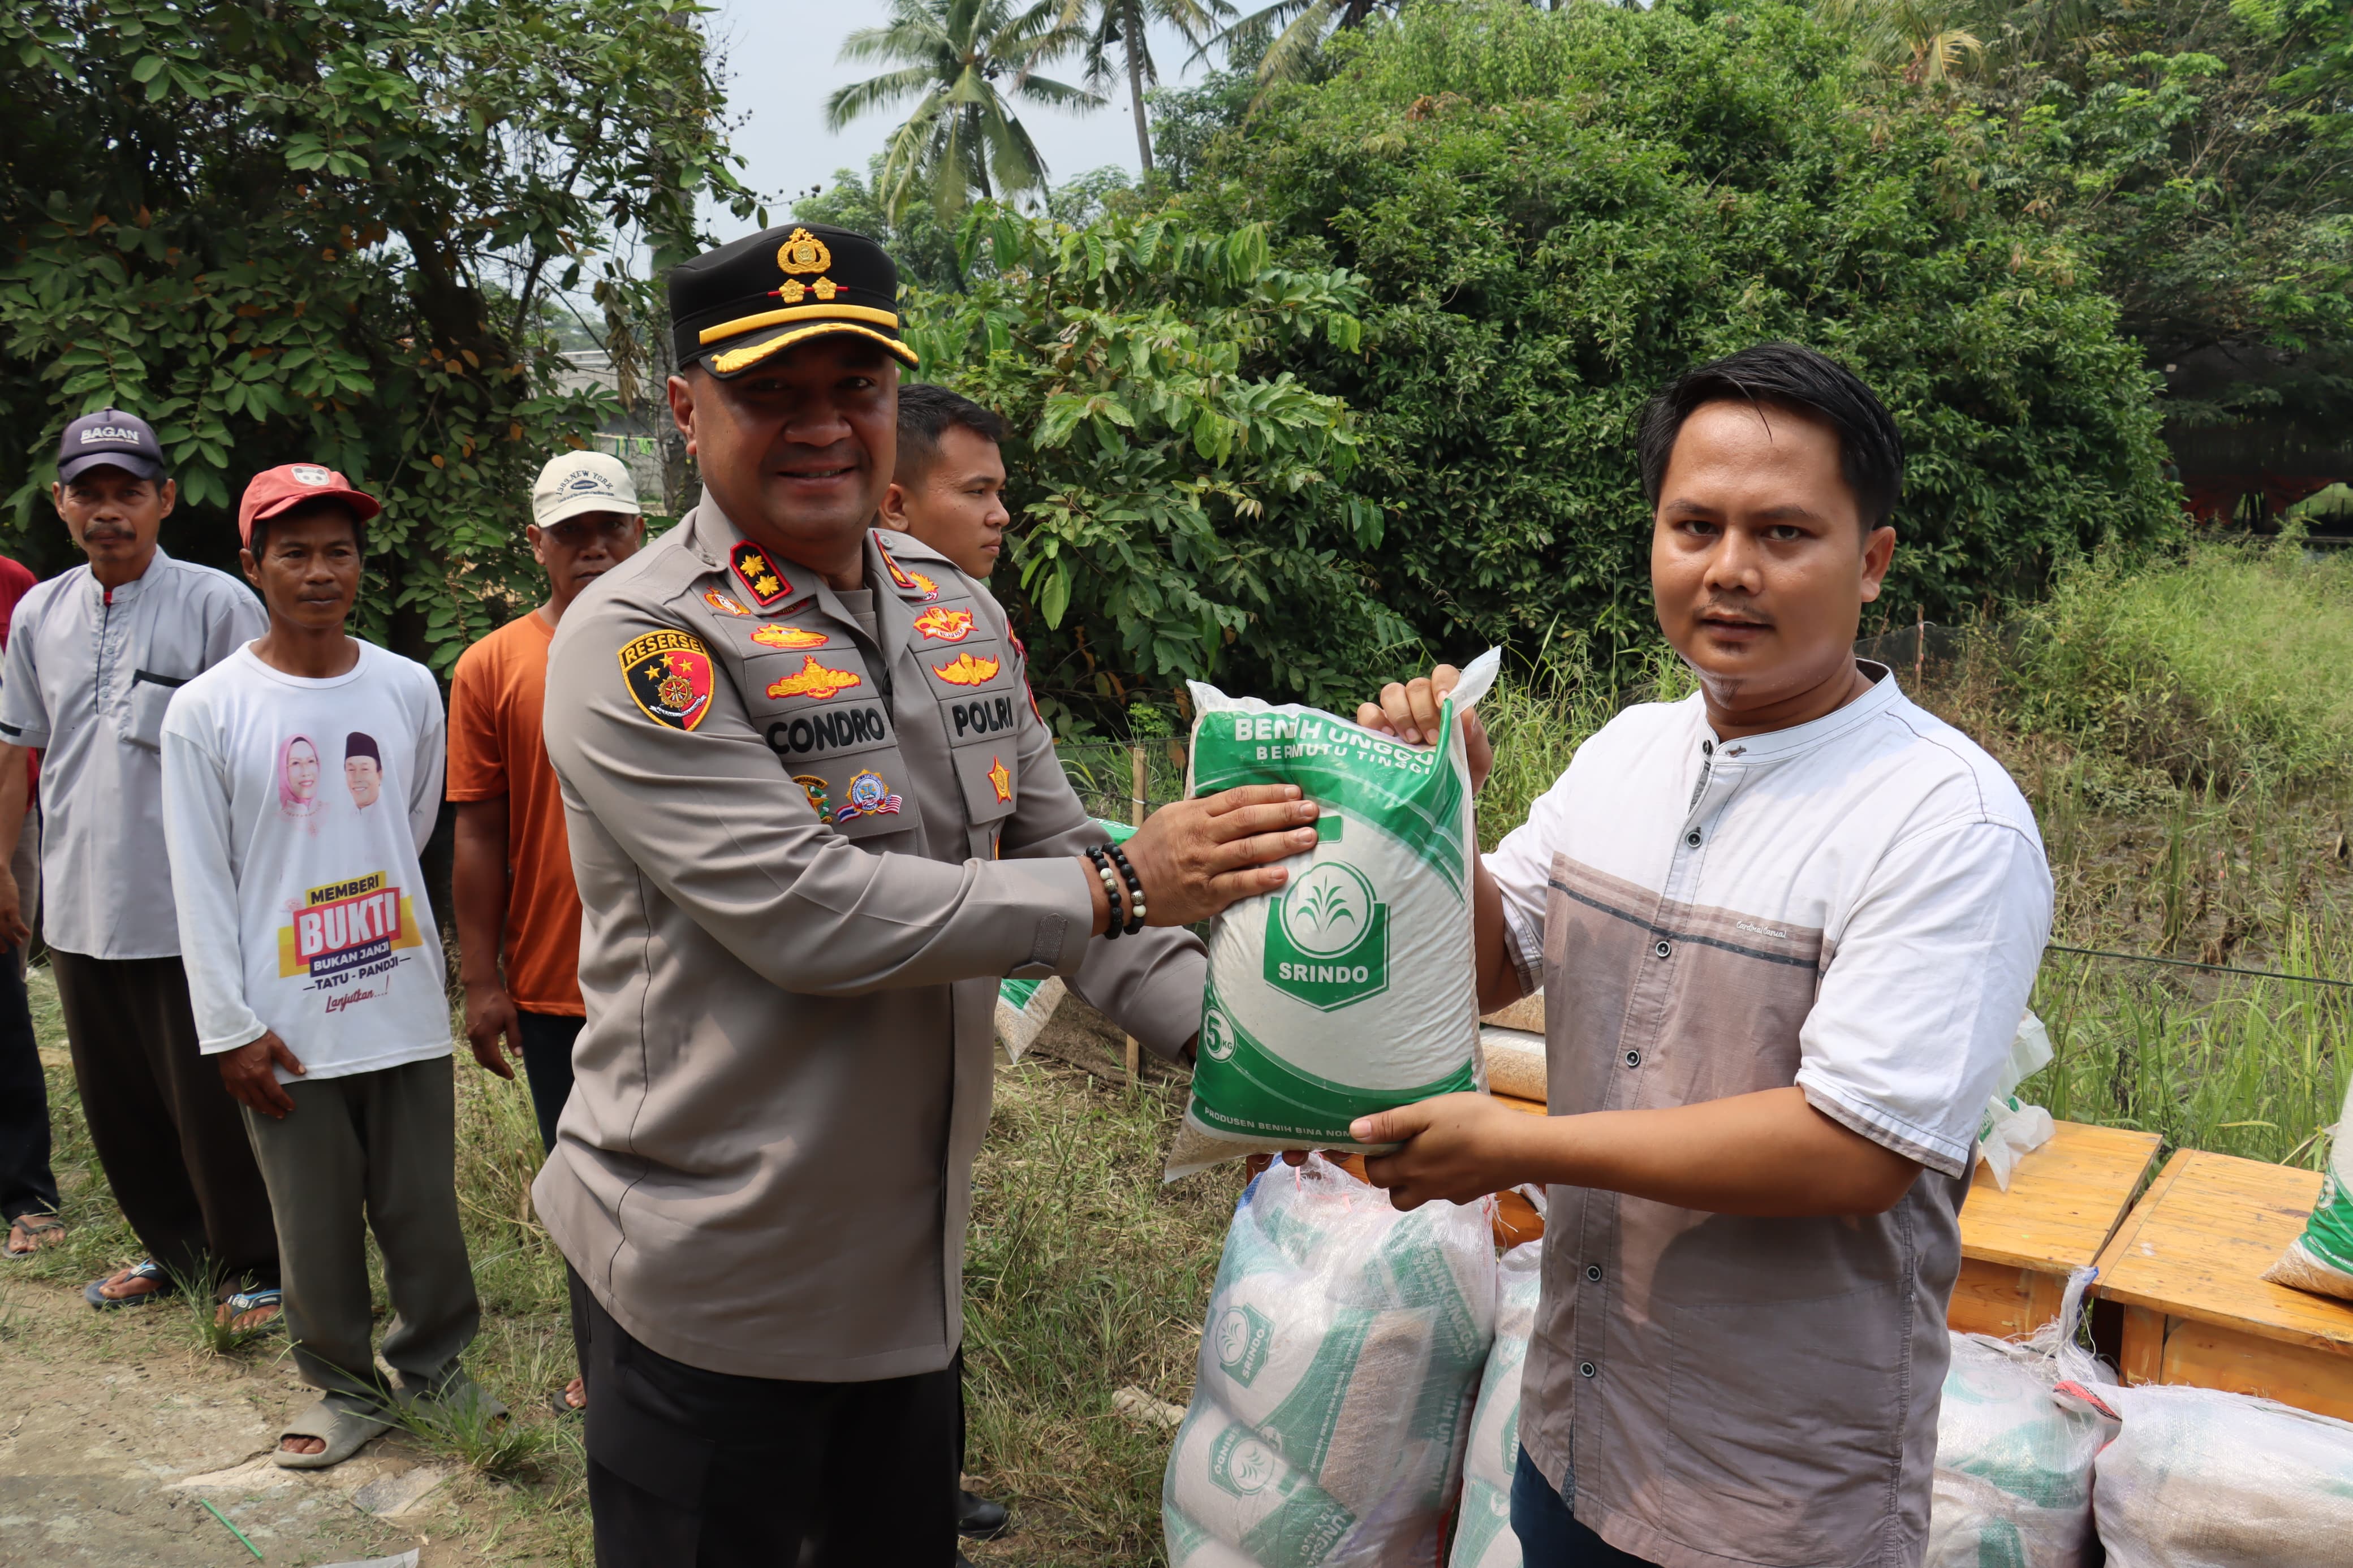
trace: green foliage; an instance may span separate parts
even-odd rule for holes
[[[1409,629],[1376,595],[1357,559],[1382,540],[1384,514],[1344,488],[1356,459],[1356,433],[1342,405],[1276,369],[1316,343],[1343,353],[1360,348],[1361,283],[1343,271],[1275,267],[1256,225],[1214,233],[1166,216],[1107,216],[1084,230],[982,208],[964,229],[969,254],[986,247],[990,269],[961,295],[911,291],[905,310],[925,372],[1001,413],[1011,426],[1006,452],[1019,526],[1010,552],[1018,577],[995,584],[1030,647],[1033,686],[1053,709],[1103,721],[1134,686],[1171,689],[1189,678],[1325,702],[1355,700],[1367,668],[1398,660]]]
[[[592,279],[610,294],[640,290],[613,255],[624,234],[674,247],[691,230],[697,192],[752,205],[727,171],[694,6],[684,0],[301,0],[270,6],[187,7],[162,0],[39,0],[0,16],[1,406],[15,435],[0,456],[18,548],[51,570],[68,556],[44,499],[57,430],[69,416],[111,403],[155,424],[186,498],[166,545],[200,560],[234,561],[234,500],[251,472],[298,458],[331,464],[385,499],[359,618],[364,634],[444,666],[537,584],[519,539],[531,474],[551,449],[579,442],[607,406],[592,396],[554,395],[546,295]]]
[[[2154,768],[2188,784],[2301,785],[2353,775],[2353,694],[2343,676],[2353,664],[2353,560],[2308,561],[2292,538],[2268,550],[2208,543],[2136,572],[2107,557],[2063,573],[2048,599],[2021,616],[2004,668],[2009,706],[2024,730],[2064,736],[2077,748]]]
[[[1219,150],[1183,203],[1212,227],[1264,222],[1291,266],[1346,268],[1366,279],[1368,353],[1320,349],[1297,360],[1301,378],[1359,411],[1365,457],[1354,489],[1396,521],[1363,556],[1387,602],[1446,654],[1598,635],[1604,653],[1651,635],[1645,565],[1649,523],[1631,450],[1638,409],[1656,385],[1692,363],[1768,338],[1802,340],[1852,364],[1890,404],[1912,456],[1896,563],[1883,609],[1904,620],[2035,590],[2056,563],[2108,541],[2162,538],[2179,526],[2171,489],[2162,480],[2151,381],[2077,251],[1953,177],[1956,129],[1912,92],[1879,95],[1838,38],[1799,10],[1770,4],[1718,12],[1694,0],[1641,12],[1584,4],[1549,14],[1510,4],[1416,7],[1333,42],[1328,81],[1282,91]]]
[[[896,263],[902,285],[952,290],[961,285],[963,274],[953,231],[940,222],[937,213],[929,204],[912,204],[894,220],[877,194],[883,179],[883,156],[878,153],[870,159],[865,177],[848,168],[835,170],[832,187],[797,197],[792,207],[794,221],[827,224],[868,236],[883,245]]]

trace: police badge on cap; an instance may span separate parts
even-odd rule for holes
[[[704,254],[672,269],[668,284],[677,363],[682,366],[699,360],[709,373],[723,379],[733,377],[804,342],[827,334],[854,334],[871,339],[912,367],[918,356],[901,340],[894,264],[880,245],[861,235],[819,224],[775,227]]]

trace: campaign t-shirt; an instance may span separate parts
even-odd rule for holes
[[[581,910],[570,858],[560,786],[545,751],[542,722],[552,628],[535,612],[523,615],[468,648],[456,666],[450,697],[448,796],[459,804],[503,799],[508,803],[508,898],[503,935],[504,978],[510,997],[520,1009],[549,1015],[586,1016],[578,982]]]
[[[438,685],[425,667],[364,642],[349,673],[319,680],[271,669],[247,647],[184,686],[163,725],[164,810],[182,949],[203,1052],[225,1052],[275,1030],[315,1079],[375,1070],[448,1054],[453,1045],[442,955],[417,858],[438,813],[443,771],[443,722]]]

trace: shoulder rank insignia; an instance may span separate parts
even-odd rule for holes
[[[870,770],[861,770],[851,776],[845,788],[845,804],[832,813],[837,825],[860,816],[900,814],[902,803],[902,795],[889,793],[887,784],[879,773]]]
[[[999,757],[993,755],[991,767],[985,775],[995,792],[996,800],[1000,803],[1008,803],[1012,800],[1011,775]]]
[[[899,565],[881,539],[880,530],[875,530],[875,541],[878,551],[895,587],[903,594],[923,595],[926,600],[936,598],[938,592],[937,583],[928,576],[918,573],[911,573]]]
[[[765,690],[770,700],[807,695],[821,700],[831,699],[844,690],[864,685],[863,677],[858,673],[823,665],[813,655],[806,657],[801,671],[770,683]]]
[[[947,664],[931,667],[935,674],[949,684],[965,687],[978,686],[994,678],[1000,668],[1000,661],[993,658],[977,658],[966,651]]]
[[[691,635],[672,630],[648,633],[626,644],[617,655],[632,699],[646,715],[659,723],[683,731],[693,731],[707,715],[713,689],[713,670],[706,646]]]
[[[913,628],[926,639],[960,642],[970,636],[974,628],[974,615],[971,611],[948,609],[934,606],[925,610],[913,620]]]
[[[749,616],[753,612],[720,589],[706,590],[703,595],[704,601],[714,609],[733,616]]]
[[[808,774],[793,775],[793,781],[804,789],[809,804],[822,822],[828,817],[828,796],[827,781],[819,776]]]
[[[747,540],[738,543],[730,553],[730,563],[733,572],[757,605],[765,608],[786,598],[793,591],[791,583],[773,564],[763,550]]]
[[[758,645],[779,649],[804,649],[825,646],[831,640],[828,634],[800,627],[766,624],[750,633],[750,640]]]

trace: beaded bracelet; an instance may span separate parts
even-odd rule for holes
[[[1122,849],[1116,843],[1107,847],[1108,854],[1124,879],[1128,891],[1128,920],[1124,929],[1125,934],[1134,934],[1141,931],[1145,923],[1146,907],[1140,879]]]
[[[1119,881],[1102,846],[1090,846],[1083,852],[1103,882],[1109,907],[1109,914],[1104,933],[1106,940],[1116,940],[1122,933],[1123,912]]]

